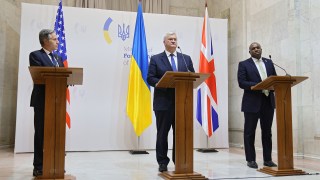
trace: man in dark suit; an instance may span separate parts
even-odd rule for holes
[[[156,156],[159,167],[159,172],[167,171],[167,166],[170,160],[167,155],[168,149],[168,134],[172,125],[173,133],[173,148],[172,159],[174,163],[175,157],[175,90],[171,88],[155,88],[154,91],[153,109],[155,113],[156,119],[157,134],[156,147]],[[187,72],[189,71],[194,72],[193,64],[190,56],[180,53],[176,52],[177,44],[177,38],[176,33],[170,32],[164,36],[163,42],[165,47],[165,51],[156,55],[152,56],[149,64],[149,68],[148,72],[147,81],[151,86],[155,87],[164,74],[168,71],[182,71]]]
[[[34,168],[33,172],[33,176],[37,176],[42,175],[43,155],[43,149],[44,127],[44,121],[45,99],[45,85],[40,85],[34,84],[33,90],[32,92],[30,106],[34,108],[34,127],[35,131],[34,138],[34,157],[33,164]],[[39,39],[42,49],[31,52],[29,56],[29,60],[30,66],[36,66],[57,67],[62,67],[64,66],[60,57],[52,54],[58,47],[59,42],[56,35],[55,31],[47,29],[42,29],[39,34]]]
[[[273,120],[275,104],[275,99],[273,91],[263,90],[251,90],[252,86],[254,86],[269,76],[276,75],[276,72],[272,60],[261,57],[262,51],[260,44],[254,41],[249,48],[250,58],[239,63],[238,70],[238,79],[239,87],[245,90],[244,91],[241,109],[244,113],[245,122],[244,127],[244,140],[245,152],[247,164],[250,168],[258,168],[256,161],[256,155],[254,143],[255,141],[255,133],[258,120],[259,118],[260,120],[262,139],[264,166],[275,167],[277,166],[272,160],[271,154],[272,150],[272,131],[271,131]]]

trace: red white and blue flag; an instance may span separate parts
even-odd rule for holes
[[[214,58],[213,56],[214,52],[212,45],[212,39],[210,26],[208,16],[207,6],[206,6],[202,32],[202,36],[199,67],[199,73],[209,73],[210,77],[206,81],[201,84],[197,93],[197,109],[196,116],[199,123],[200,123],[208,137],[211,137],[214,131],[219,127],[218,114],[218,104],[216,82]]]
[[[64,20],[62,6],[62,0],[60,0],[59,5],[57,12],[56,19],[54,27],[55,32],[56,32],[59,43],[58,49],[54,52],[56,54],[60,56],[64,65],[64,67],[68,67],[67,53],[66,46],[65,33],[64,24]],[[69,128],[71,127],[71,121],[69,113],[70,113],[70,95],[69,90],[67,87],[66,94],[66,108],[66,122]]]

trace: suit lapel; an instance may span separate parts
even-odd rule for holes
[[[266,71],[267,75],[268,78],[270,76],[271,68],[272,70],[271,65],[267,59],[262,58],[263,61],[265,65],[267,73]]]
[[[259,72],[255,64],[253,59],[251,58],[250,57],[249,62],[250,66],[253,66],[250,68],[254,69],[254,71],[256,74],[260,79],[261,80],[262,80],[260,76]]]
[[[182,53],[177,53],[177,57],[178,71],[184,72],[187,71],[186,66],[183,60],[183,58],[181,54]],[[163,63],[166,67],[168,70],[173,71],[171,64],[169,61],[169,60],[165,52],[163,52],[162,55],[161,59]]]
[[[178,71],[186,71],[185,65],[186,66],[183,61],[184,61],[182,55],[179,53],[177,53],[177,57],[178,67]]]
[[[44,62],[46,66],[54,66],[54,65],[46,53],[42,48],[41,50],[43,59],[46,61]]]
[[[168,70],[173,71],[172,67],[167,56],[165,52],[163,52],[162,55],[161,59],[163,63],[166,67]]]
[[[54,54],[54,56],[57,61],[59,65],[59,67],[64,67],[64,65],[62,61],[62,58],[56,54]]]

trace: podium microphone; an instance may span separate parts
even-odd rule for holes
[[[183,60],[188,72],[190,72],[190,70],[189,70],[185,60],[184,56],[180,47],[179,45],[178,48],[179,49],[181,54],[182,54]]]
[[[288,74],[286,70],[280,66],[276,64],[272,61],[273,64],[283,70],[286,74],[286,76],[290,76],[292,75]],[[271,55],[269,55],[270,60],[272,60],[271,57]]]

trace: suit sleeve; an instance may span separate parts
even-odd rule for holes
[[[238,66],[238,81],[239,87],[245,90],[251,90],[251,86],[253,86],[257,84],[257,82],[250,81],[248,77],[248,73],[246,68],[243,62],[240,62]]]
[[[195,72],[192,61],[190,56],[188,56],[189,61],[188,59],[189,62],[188,63],[188,67],[189,71],[194,72]]]
[[[155,86],[158,82],[160,80],[157,76],[157,66],[154,56],[152,56],[150,60],[148,71],[147,80],[148,84],[152,86],[152,87],[156,87]]]

